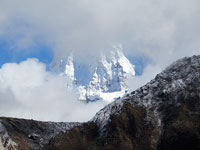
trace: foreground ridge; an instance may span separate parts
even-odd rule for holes
[[[121,100],[115,101],[108,105],[98,112],[92,120],[79,126],[74,127],[67,132],[59,135],[49,141],[51,142],[43,149],[52,150],[71,149],[75,150],[82,149],[100,149],[143,150],[153,150],[157,149],[161,150],[194,149],[192,150],[200,149],[200,69],[200,56],[192,56],[194,57],[184,58],[177,61],[171,65],[152,80],[144,86],[124,97]]]
[[[61,133],[64,133],[71,128],[75,126],[79,125],[79,123],[74,123],[54,122],[43,122],[39,121],[22,119],[10,118],[0,117],[0,150],[28,150],[30,149],[39,150],[46,144],[48,144],[49,140],[57,135]]]

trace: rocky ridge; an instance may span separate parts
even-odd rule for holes
[[[43,122],[32,120],[19,119],[13,118],[9,118],[1,117],[0,120],[0,149],[3,150],[28,150],[30,149],[39,150],[46,144],[48,144],[49,140],[59,134],[62,133],[66,132],[66,130],[68,130],[73,127],[79,125],[79,123],[66,123],[62,122],[58,123],[54,122]]]
[[[142,150],[156,150],[154,149],[163,150],[175,150],[179,149],[183,150],[194,149],[192,150],[200,149],[199,142],[200,144],[200,63],[200,56],[192,56],[194,57],[184,58],[177,61],[171,65],[152,80],[144,86],[124,97],[120,100],[115,101],[108,105],[97,113],[93,119],[87,123],[81,125],[71,129],[67,133],[61,134],[52,139],[49,144],[45,146],[45,149],[51,150],[56,149],[71,149],[75,150],[82,149],[119,149],[135,150],[133,149]]]

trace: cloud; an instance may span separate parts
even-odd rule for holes
[[[147,83],[148,82],[149,82],[153,79],[154,79],[156,75],[162,71],[161,67],[158,65],[154,64],[150,64],[146,67],[145,68],[142,75],[140,76],[136,76],[133,78],[128,78],[127,82],[127,86],[128,86],[130,91],[134,91],[136,90]]]
[[[134,55],[135,50],[146,54],[156,62],[166,66],[172,61],[183,56],[194,54],[199,54],[200,41],[200,31],[199,27],[200,23],[199,16],[200,10],[198,7],[200,3],[198,0],[175,0],[165,0],[161,1],[155,0],[142,1],[132,0],[63,0],[58,1],[48,0],[39,1],[41,0],[30,1],[23,0],[18,1],[2,0],[0,3],[0,33],[4,38],[13,39],[17,48],[27,47],[29,45],[34,45],[38,40],[53,46],[57,57],[67,55],[70,51],[74,51],[82,56],[83,55],[82,59],[90,57],[91,59],[101,51],[106,51],[110,50],[110,45],[117,42],[123,44],[125,52],[129,55]]]
[[[0,70],[0,104],[0,114],[6,116],[16,117],[23,118],[31,118],[39,120],[64,121],[87,121],[92,118],[99,109],[106,105],[104,102],[99,102],[95,103],[85,104],[77,100],[77,98],[74,92],[67,91],[64,85],[65,81],[65,77],[57,76],[45,71],[45,65],[36,59],[29,59],[18,64],[12,63],[4,64]]]
[[[7,40],[13,48],[17,50],[27,50],[40,42],[53,48],[55,55],[55,59],[68,55],[72,51],[74,51],[74,55],[78,56],[80,61],[86,61],[91,63],[102,51],[106,52],[110,50],[112,45],[119,42],[123,45],[125,53],[129,55],[141,54],[149,57],[153,63],[146,68],[142,76],[136,78],[131,82],[133,86],[132,90],[137,88],[152,78],[157,73],[175,60],[182,57],[196,54],[200,54],[200,21],[199,17],[200,11],[199,6],[200,0],[161,0],[97,0],[61,0],[57,1],[53,0],[33,0],[35,1],[25,0],[16,1],[8,0],[0,0],[0,40]],[[0,111],[5,114],[20,116],[33,116],[34,118],[56,120],[56,119],[65,118],[70,121],[76,119],[87,120],[90,115],[80,115],[94,112],[104,104],[93,104],[82,107],[84,104],[78,102],[73,94],[68,92],[64,91],[63,79],[56,77],[50,73],[45,72],[45,66],[35,60],[29,60],[18,64],[7,64],[2,67],[1,74],[4,74],[3,78],[5,83],[1,83],[1,102],[5,99],[4,106]],[[22,110],[23,107],[23,111],[19,114],[17,109]],[[3,110],[8,107],[9,111]],[[16,103],[16,106],[11,105]]]

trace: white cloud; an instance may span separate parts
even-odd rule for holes
[[[200,23],[199,16],[200,10],[199,8],[200,0],[161,0],[163,1],[155,0],[142,1],[134,0],[63,0],[56,1],[52,0],[37,0],[33,1],[21,0],[19,1],[3,0],[0,3],[0,31],[1,37],[15,40],[16,47],[20,48],[27,47],[27,45],[34,45],[35,41],[41,41],[49,44],[53,46],[57,55],[62,55],[62,56],[70,51],[75,51],[80,54],[92,58],[93,55],[97,55],[99,51],[108,50],[110,45],[116,42],[122,43],[127,53],[133,55],[134,51],[139,51],[146,54],[156,62],[162,65],[165,65],[178,58],[188,55],[195,54],[199,54],[200,50],[200,28],[199,30]]]
[[[148,82],[149,82],[153,79],[154,79],[156,75],[162,71],[162,70],[159,65],[151,64],[152,65],[148,65],[144,70],[143,74],[140,76],[136,76],[133,78],[129,78],[127,82],[127,86],[129,87],[130,91],[132,91],[136,90],[147,83]]]
[[[63,121],[87,121],[93,117],[97,111],[105,105],[104,101],[95,103],[85,104],[77,100],[76,96],[71,92],[67,91],[64,85],[65,81],[61,76],[56,76],[50,73],[45,71],[45,65],[36,59],[29,59],[26,61],[22,62],[19,64],[11,63],[3,65],[0,71],[0,84],[0,114],[7,116],[25,118],[31,118],[40,120]]]
[[[52,46],[56,54],[55,58],[66,55],[71,51],[75,51],[74,55],[78,54],[84,61],[92,61],[100,51],[107,51],[113,43],[121,43],[127,55],[133,55],[138,51],[151,58],[155,64],[146,68],[143,76],[134,78],[132,89],[135,89],[149,80],[157,73],[176,59],[186,56],[190,56],[194,54],[200,54],[200,21],[199,17],[200,11],[199,7],[200,5],[200,0],[132,0],[61,0],[57,1],[53,0],[21,0],[17,1],[9,0],[0,0],[0,40],[12,41],[11,46],[18,50],[25,49],[39,42]],[[48,119],[55,120],[59,116],[71,120],[75,118],[85,120],[79,117],[79,114],[88,113],[91,109],[95,111],[100,107],[92,104],[82,108],[83,104],[71,99],[76,99],[73,94],[64,92],[62,79],[56,77],[49,73],[45,72],[44,65],[34,60],[29,60],[20,64],[8,64],[2,67],[1,72],[6,82],[1,84],[1,102],[8,93],[11,93],[4,104],[11,111],[0,110],[3,114],[15,112],[17,116],[33,116],[34,118],[43,119],[48,115]],[[18,115],[15,110],[22,108],[25,109]],[[12,107],[13,101],[18,105]],[[28,62],[34,65],[29,68]],[[81,117],[85,117],[88,115],[81,115]],[[71,106],[76,106],[73,110]]]

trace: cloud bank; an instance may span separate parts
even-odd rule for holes
[[[65,80],[63,77],[55,75],[45,71],[45,65],[36,59],[29,59],[26,61],[24,61],[19,64],[13,63],[4,64],[0,70],[0,114],[4,116],[9,116],[13,117],[35,119],[40,120],[63,121],[87,121],[93,117],[97,111],[103,107],[107,103],[101,102],[85,104],[77,100],[77,98],[74,92],[67,91],[65,87]]]
[[[152,59],[153,65],[149,65],[144,71],[143,75],[135,78],[131,85],[132,91],[152,78],[155,74],[159,72],[173,61],[184,56],[190,56],[194,54],[200,54],[200,20],[199,16],[200,12],[199,8],[200,4],[200,0],[161,0],[83,0],[61,0],[57,1],[53,0],[21,0],[17,1],[9,0],[0,0],[0,40],[7,41],[13,49],[20,51],[28,50],[29,48],[39,44],[44,44],[50,46],[54,51],[55,55],[55,59],[68,55],[71,51],[82,61],[88,61],[91,63],[99,53],[109,51],[112,45],[116,43],[122,44],[127,55],[132,55],[140,53]],[[84,104],[78,102],[73,94],[64,90],[63,79],[45,71],[45,65],[35,60],[28,60],[19,64],[5,64],[0,70],[1,79],[0,90],[0,107],[0,114],[7,115],[11,115],[15,114],[16,117],[28,117],[32,116],[35,119],[50,120],[79,121],[86,120],[105,104],[92,104],[82,107]]]
[[[83,60],[87,56],[91,58],[91,59],[101,51],[108,51],[113,43],[121,43],[124,47],[124,49],[128,55],[134,55],[134,51],[138,51],[144,53],[154,60],[155,62],[165,66],[172,61],[183,56],[195,54],[199,54],[200,50],[200,28],[199,30],[200,22],[199,16],[200,10],[199,8],[200,0],[165,0],[161,1],[157,0],[143,0],[141,1],[135,0],[65,0],[53,1],[55,0],[37,0],[33,1],[27,0],[14,1],[10,0],[2,0],[0,3],[0,32],[1,38],[13,41],[12,45],[18,49],[22,49],[28,46],[36,44],[39,42],[50,44],[54,49],[57,57],[65,55],[69,53],[69,51],[74,51],[82,56]]]

